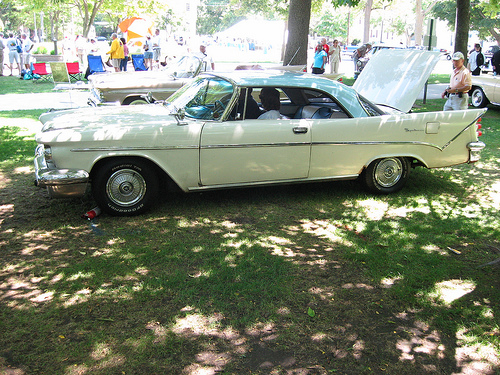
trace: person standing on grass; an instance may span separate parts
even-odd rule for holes
[[[476,43],[473,50],[470,55],[469,58],[468,68],[473,76],[479,76],[481,71],[481,66],[484,65],[485,59],[485,58],[481,50],[481,48],[480,44]]]
[[[159,62],[161,55],[161,44],[160,31],[161,30],[157,29],[155,31],[155,35],[151,38],[153,45],[153,60],[157,67],[159,68]]]
[[[154,55],[153,50],[153,42],[149,33],[146,37],[146,42],[145,40],[143,48],[144,50],[144,57],[145,65],[149,70],[153,70],[153,59]]]
[[[127,44],[125,38],[120,38],[120,39],[123,46],[124,54],[124,58],[121,60],[120,71],[127,71],[127,67],[129,55],[129,49]]]
[[[4,41],[4,34],[2,33],[0,33],[0,76],[3,76],[4,55],[4,50],[5,46]]]
[[[335,39],[332,45],[329,50],[328,54],[330,55],[330,74],[337,74],[339,69],[339,67],[341,60],[341,48],[337,39]]]
[[[471,88],[472,82],[472,77],[470,72],[464,65],[464,55],[460,52],[455,52],[452,57],[454,70],[450,78],[450,84],[446,90],[441,94],[441,98],[448,97],[443,109],[444,111],[453,110],[465,110],[468,106],[468,99],[469,97],[468,92]]]
[[[28,36],[24,33],[21,34],[22,44],[22,58],[25,70],[29,70],[30,69],[30,65],[32,53],[32,50],[34,46],[34,44]]]
[[[112,64],[115,70],[115,72],[119,72],[120,70],[120,66],[121,62],[124,58],[124,50],[123,45],[115,32],[112,35],[112,42],[110,51],[106,53],[109,54],[112,61]]]
[[[6,43],[9,50],[9,55],[10,69],[11,73],[10,76],[13,76],[13,69],[14,61],[17,63],[18,71],[20,75],[22,70],[21,67],[20,60],[20,56],[18,51],[17,48],[19,44],[13,33],[11,33],[13,32],[9,33],[9,38]]]
[[[324,49],[324,46],[320,43],[319,42],[316,48],[313,63],[311,67],[312,69],[312,73],[315,74],[323,74],[325,71],[325,67],[327,60],[327,53]]]

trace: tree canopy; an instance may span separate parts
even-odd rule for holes
[[[479,32],[479,38],[486,39],[493,37],[500,46],[500,30],[499,26],[500,14],[500,2],[497,0],[488,1],[480,0],[472,0],[470,3],[470,29],[475,30]],[[456,13],[457,5],[456,0],[447,0],[436,3],[432,10],[432,14],[437,18],[447,21],[453,30],[456,26]]]

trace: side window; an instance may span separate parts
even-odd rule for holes
[[[343,107],[340,106],[334,99],[323,92],[314,90],[307,89],[303,91],[303,96],[307,104],[299,106],[294,116],[297,119],[323,119],[346,118],[350,117]]]
[[[174,108],[178,110],[183,108],[187,117],[205,120],[217,120],[222,116],[232,97],[234,89],[231,83],[223,79],[215,77],[209,78],[200,78],[185,86],[169,98],[166,102]]]

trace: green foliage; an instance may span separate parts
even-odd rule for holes
[[[500,9],[497,1],[497,5],[482,1],[471,1],[470,24],[470,29],[478,31],[481,38],[484,39],[489,39],[492,35],[496,35],[492,31],[498,27],[498,20],[500,16]],[[449,24],[450,29],[454,29],[456,20],[456,0],[449,0],[445,1],[438,1],[431,11],[434,17],[447,21]]]
[[[346,17],[344,15],[337,12],[331,12],[329,11],[322,15],[318,24],[312,28],[312,32],[317,34],[323,36],[340,38],[345,40],[347,37],[348,22]]]
[[[229,0],[221,1],[215,3],[211,0],[205,0],[204,4],[198,7],[197,27],[197,33],[201,35],[211,35],[224,30],[241,20],[245,18],[236,11],[228,11],[228,7],[231,7]]]
[[[34,53],[37,54],[47,54],[48,51],[46,47],[42,46],[41,46],[37,47],[37,48]]]

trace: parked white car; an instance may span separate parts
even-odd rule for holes
[[[484,108],[490,103],[497,105],[500,105],[500,75],[495,76],[491,74],[486,74],[484,75],[476,76],[472,76],[471,101],[472,105],[477,108]]]
[[[399,191],[408,180],[410,170],[415,167],[436,168],[477,161],[484,146],[478,139],[476,122],[486,109],[421,113],[408,113],[439,57],[439,53],[407,50],[378,52],[357,80],[355,88],[316,75],[253,70],[201,75],[172,95],[165,104],[119,107],[89,108],[47,113],[40,117],[44,129],[36,135],[37,146],[35,160],[37,186],[46,188],[53,197],[82,196],[89,187],[101,210],[113,215],[133,215],[143,213],[156,202],[161,188],[174,186],[185,192],[252,186],[332,180],[357,179],[373,193],[393,193]],[[277,89],[281,96],[280,119],[270,120],[255,119],[259,113],[247,114],[250,108],[256,109],[260,91],[268,86]]]
[[[182,57],[169,66],[162,70],[144,71],[132,71],[107,74],[94,74],[89,76],[90,94],[88,101],[89,105],[96,106],[106,104],[120,104],[125,105],[144,104],[148,104],[147,94],[151,96],[151,100],[164,100],[200,73],[205,70],[202,60],[193,55],[187,55]]]

